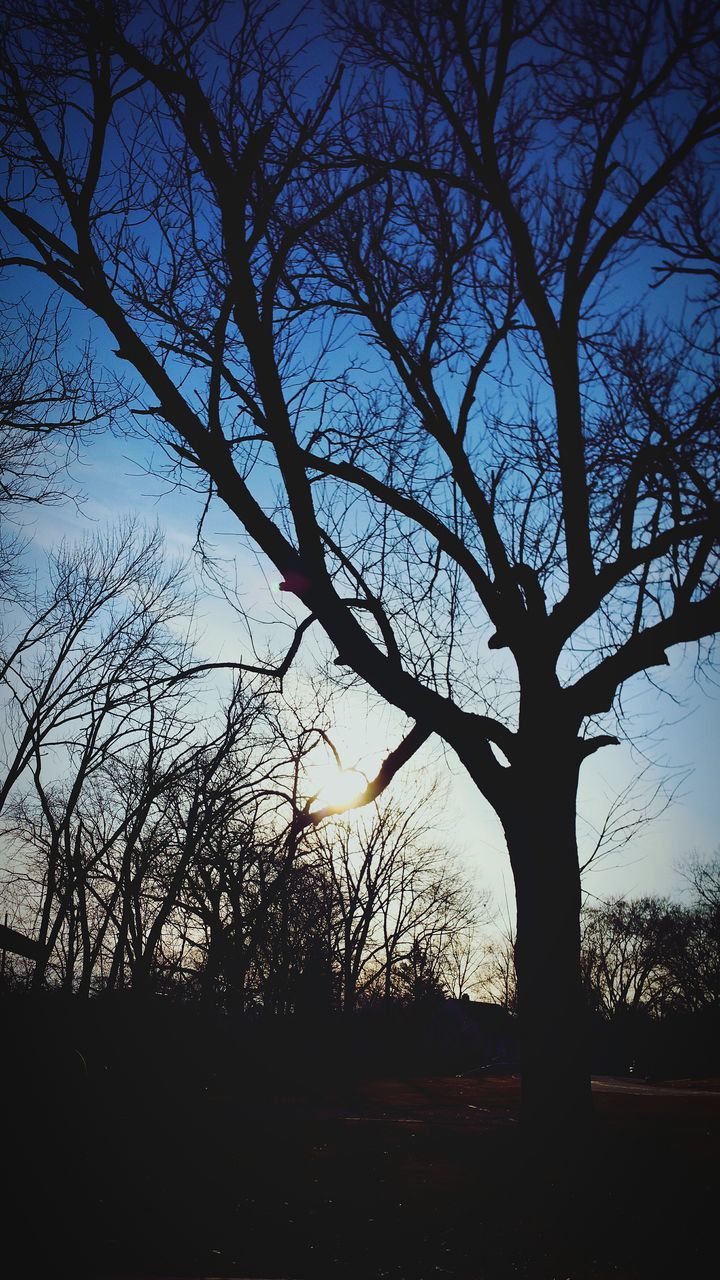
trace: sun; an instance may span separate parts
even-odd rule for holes
[[[304,762],[302,789],[305,797],[312,796],[311,810],[315,812],[320,809],[352,810],[367,789],[369,780],[376,778],[391,745],[400,732],[394,724],[389,725],[385,716],[370,708],[367,700],[350,693],[339,706],[333,705],[333,719],[326,732],[320,732]]]
[[[363,774],[355,768],[341,768],[334,760],[312,765],[308,772],[308,777],[311,793],[316,796],[311,808],[340,808],[352,805],[366,789],[367,781]]]

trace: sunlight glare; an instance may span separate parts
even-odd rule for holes
[[[356,769],[340,769],[335,762],[331,762],[315,765],[311,771],[311,787],[316,796],[312,808],[340,807],[352,804],[361,794],[367,785],[365,777]]]

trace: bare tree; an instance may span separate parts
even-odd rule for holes
[[[414,725],[381,782],[434,733],[454,750],[503,823],[516,886],[518,997],[524,1040],[523,1096],[528,1121],[578,1132],[591,1098],[582,1036],[576,794],[582,761],[617,738],[605,721],[625,681],[667,661],[670,646],[703,640],[718,630],[716,454],[718,387],[712,315],[698,304],[660,315],[647,285],[714,262],[702,243],[714,211],[709,192],[719,128],[716,4],[540,4],[533,0],[370,0],[344,5],[335,24],[353,75],[343,88],[341,69],[313,93],[294,31],[277,29],[257,5],[169,4],[151,14],[140,4],[20,1],[3,7],[4,264],[41,275],[100,319],[147,390],[138,412],[159,422],[171,458],[228,506],[306,612],[292,654],[311,619],[322,627],[343,663]],[[693,219],[678,233],[683,185],[693,184]]]
[[[658,1018],[673,1013],[717,1012],[720,1002],[720,916],[717,901],[712,902],[713,880],[717,865],[695,858],[688,861],[688,878],[709,888],[709,900],[699,892],[689,907],[656,897],[632,899],[616,898],[584,908],[582,959],[584,980],[591,1008],[609,1020],[627,1018],[640,1013]]]
[[[425,789],[401,801],[383,798],[371,809],[352,821],[344,820],[326,823],[319,829],[317,843],[321,868],[329,886],[331,953],[338,970],[341,1008],[350,1013],[363,996],[373,992],[389,1000],[404,987],[402,972],[410,959],[423,957],[426,969],[431,962],[440,987],[442,966],[450,942],[473,925],[477,911],[469,885],[451,861],[447,850],[437,843],[433,829],[434,808],[431,790]]]
[[[671,1007],[692,1013],[712,1013],[716,1018],[720,1010],[720,913],[717,908],[710,909],[700,902],[690,907],[673,907],[671,914],[671,925],[665,945],[663,962],[671,983]]]
[[[301,725],[265,691],[257,694],[238,685],[219,729],[194,737],[186,752],[156,777],[148,805],[132,830],[132,849],[124,855],[121,872],[126,925],[116,932],[116,950],[109,982],[127,965],[133,987],[163,978],[191,986],[206,1000],[218,1000],[240,1010],[256,1003],[277,1014],[293,1010],[310,954],[327,934],[325,913],[328,890],[312,848],[313,819],[312,798],[303,796],[302,777],[306,759],[322,740],[322,730]]]
[[[113,737],[128,742],[137,729],[151,689],[159,682],[166,682],[184,659],[186,644],[173,638],[171,624],[187,617],[188,605],[178,566],[163,565],[163,543],[159,530],[144,531],[128,523],[109,533],[89,537],[74,545],[64,543],[49,559],[48,582],[31,601],[16,610],[14,628],[6,632],[0,655],[0,686],[5,712],[4,762],[0,781],[0,813],[16,784],[41,751],[62,750],[81,740],[87,724],[109,726]]]
[[[713,911],[720,911],[720,848],[709,858],[704,858],[695,850],[679,864],[678,869],[692,892],[696,903]]]
[[[669,942],[666,964],[676,983],[682,1006],[691,1010],[720,1010],[720,854],[717,850],[710,858],[703,858],[695,851],[682,861],[679,868],[692,893],[690,907],[676,908],[674,912],[674,927]]]
[[[640,1011],[658,1013],[668,1001],[670,982],[665,965],[673,924],[672,908],[669,900],[645,897],[637,899],[614,898],[600,904],[586,907],[583,912],[582,969],[590,1007],[609,1018],[636,1014]]]
[[[483,951],[476,927],[457,930],[447,939],[441,959],[441,980],[444,988],[452,996],[457,999],[470,996],[471,991],[477,996],[482,991]],[[488,901],[483,903],[485,918],[488,908]],[[475,923],[488,923],[484,919]]]
[[[163,542],[157,530],[148,532],[127,525],[110,534],[92,536],[74,546],[63,546],[50,559],[47,587],[16,609],[16,630],[6,632],[4,651],[0,651],[0,695],[3,707],[2,762],[0,804],[6,838],[13,834],[19,844],[20,874],[27,878],[26,853],[31,847],[39,860],[39,895],[36,899],[35,933],[42,953],[36,964],[36,982],[42,982],[51,953],[68,925],[72,955],[65,962],[66,979],[72,986],[77,933],[82,934],[85,986],[93,963],[88,927],[88,873],[107,852],[91,838],[99,831],[97,778],[147,737],[164,713],[174,720],[176,736],[182,736],[177,707],[179,694],[169,681],[188,650],[181,631],[172,628],[186,619],[188,604],[178,567],[163,564]]]
[[[237,692],[226,709],[223,723],[217,732],[191,733],[178,751],[177,732],[168,744],[167,725],[162,748],[154,726],[140,761],[131,761],[123,772],[136,796],[128,825],[124,827],[120,860],[107,870],[117,889],[119,908],[113,956],[108,977],[108,987],[128,985],[139,991],[151,989],[158,955],[172,921],[193,860],[202,857],[211,832],[238,806],[235,790],[227,785],[227,760],[239,737],[247,732],[252,721],[252,702]]]
[[[481,984],[483,990],[490,999],[509,1012],[516,1013],[517,1007],[516,934],[509,922],[505,923],[490,934],[486,943],[483,962]]]
[[[13,599],[22,575],[21,553],[23,544],[19,529],[26,508],[59,499],[66,490],[62,477],[81,440],[102,423],[107,426],[122,397],[111,398],[108,388],[99,384],[87,346],[73,364],[69,364],[69,326],[60,319],[57,309],[46,305],[36,317],[23,306],[17,308],[13,318],[6,316],[0,326],[0,600]]]
[[[238,686],[225,712],[222,727],[196,744],[174,781],[163,789],[162,801],[138,836],[132,895],[135,901],[131,942],[133,986],[149,980],[160,943],[180,932],[190,955],[200,955],[201,988],[211,997],[219,980],[234,1006],[244,1006],[249,971],[260,948],[259,936],[269,925],[268,918],[297,855],[296,843],[287,837],[293,829],[294,808],[287,787],[288,761],[282,746],[271,734],[275,725],[266,702]],[[278,821],[278,809],[284,812],[284,821]]]

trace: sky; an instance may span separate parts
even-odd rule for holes
[[[639,775],[642,779],[638,805],[661,784],[675,794],[671,804],[651,822],[642,824],[625,845],[589,868],[584,881],[589,895],[679,893],[683,883],[676,864],[692,849],[709,856],[720,839],[720,789],[718,779],[720,704],[710,679],[696,680],[694,653],[670,652],[670,667],[651,683],[642,676],[631,683],[626,693],[627,722],[637,745],[604,749],[585,763],[581,786],[579,827],[582,850],[588,851],[612,801]],[[172,490],[161,476],[161,459],[138,440],[105,434],[90,442],[73,469],[73,482],[87,496],[79,508],[71,502],[40,509],[31,532],[37,554],[63,539],[134,513],[163,527],[170,555],[192,557],[200,501],[185,491]],[[455,759],[434,739],[424,749],[421,763],[447,785],[447,840],[456,847],[481,888],[490,890],[499,904],[512,901],[512,885],[499,822]],[[236,566],[243,608],[256,622],[253,629],[261,649],[269,636],[280,650],[292,634],[287,599],[278,593],[277,573],[266,570],[241,537],[236,522],[215,503],[205,529],[206,542],[230,571]],[[354,688],[336,699],[329,715],[345,765],[374,773],[384,751],[397,745],[406,727],[401,716]],[[206,660],[253,659],[249,629],[206,582],[199,583],[199,655]],[[327,656],[321,639],[311,634],[306,647],[307,661],[294,678],[298,689],[311,682],[313,664]],[[394,785],[401,791],[405,784],[401,774]],[[660,802],[650,802],[650,811],[661,809]],[[16,284],[21,293],[28,281]]]
[[[710,678],[697,678],[694,652],[670,651],[670,665],[652,685],[642,676],[627,686],[627,704],[636,744],[604,749],[585,763],[581,780],[578,829],[581,849],[586,857],[613,801],[634,779],[639,779],[637,795],[630,797],[629,807],[642,806],[659,785],[675,795],[665,808],[661,798],[649,804],[650,818],[632,831],[629,841],[588,868],[582,880],[588,897],[655,894],[682,898],[684,886],[679,864],[693,849],[708,857],[720,843],[720,792],[718,768],[720,753],[720,698]],[[172,490],[159,474],[158,457],[139,441],[105,434],[92,440],[72,469],[72,482],[83,501],[40,508],[27,528],[37,554],[130,514],[162,527],[169,555],[192,561],[199,500],[185,491]],[[457,855],[481,893],[490,892],[500,918],[513,915],[514,890],[502,831],[498,819],[457,760],[437,739],[431,739],[419,757],[393,782],[398,799],[419,771],[437,779],[446,791],[439,835]],[[286,600],[277,590],[277,574],[271,566],[267,572],[245,545],[234,518],[215,501],[205,530],[208,543],[229,568],[235,562],[243,604],[259,624],[253,629],[261,649],[267,638],[280,651],[292,636]],[[373,776],[385,752],[398,744],[407,726],[402,716],[358,687],[336,695],[327,715],[344,765]],[[198,652],[203,660],[253,660],[248,629],[212,586],[197,575]],[[288,687],[302,698],[325,655],[322,639],[311,636]]]

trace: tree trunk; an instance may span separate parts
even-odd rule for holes
[[[561,752],[546,750],[536,757],[532,768],[526,768],[524,778],[515,777],[515,802],[504,823],[516,886],[517,918],[516,964],[518,1012],[521,1048],[523,1126],[530,1135],[562,1144],[566,1138],[575,1144],[590,1122],[591,1106],[586,1010],[580,970],[580,916],[581,894],[576,837],[576,802],[578,767],[569,751],[563,761]]]
[[[352,1014],[355,1008],[356,992],[356,985],[354,971],[352,949],[352,935],[349,921],[347,921],[344,928],[343,941],[343,949],[342,972],[343,976],[342,987],[342,1003],[343,1013]]]
[[[38,990],[43,986],[51,952],[50,942],[52,909],[57,883],[58,853],[58,837],[53,833],[48,859],[47,873],[38,934],[39,954],[33,970],[31,984],[32,990]]]

